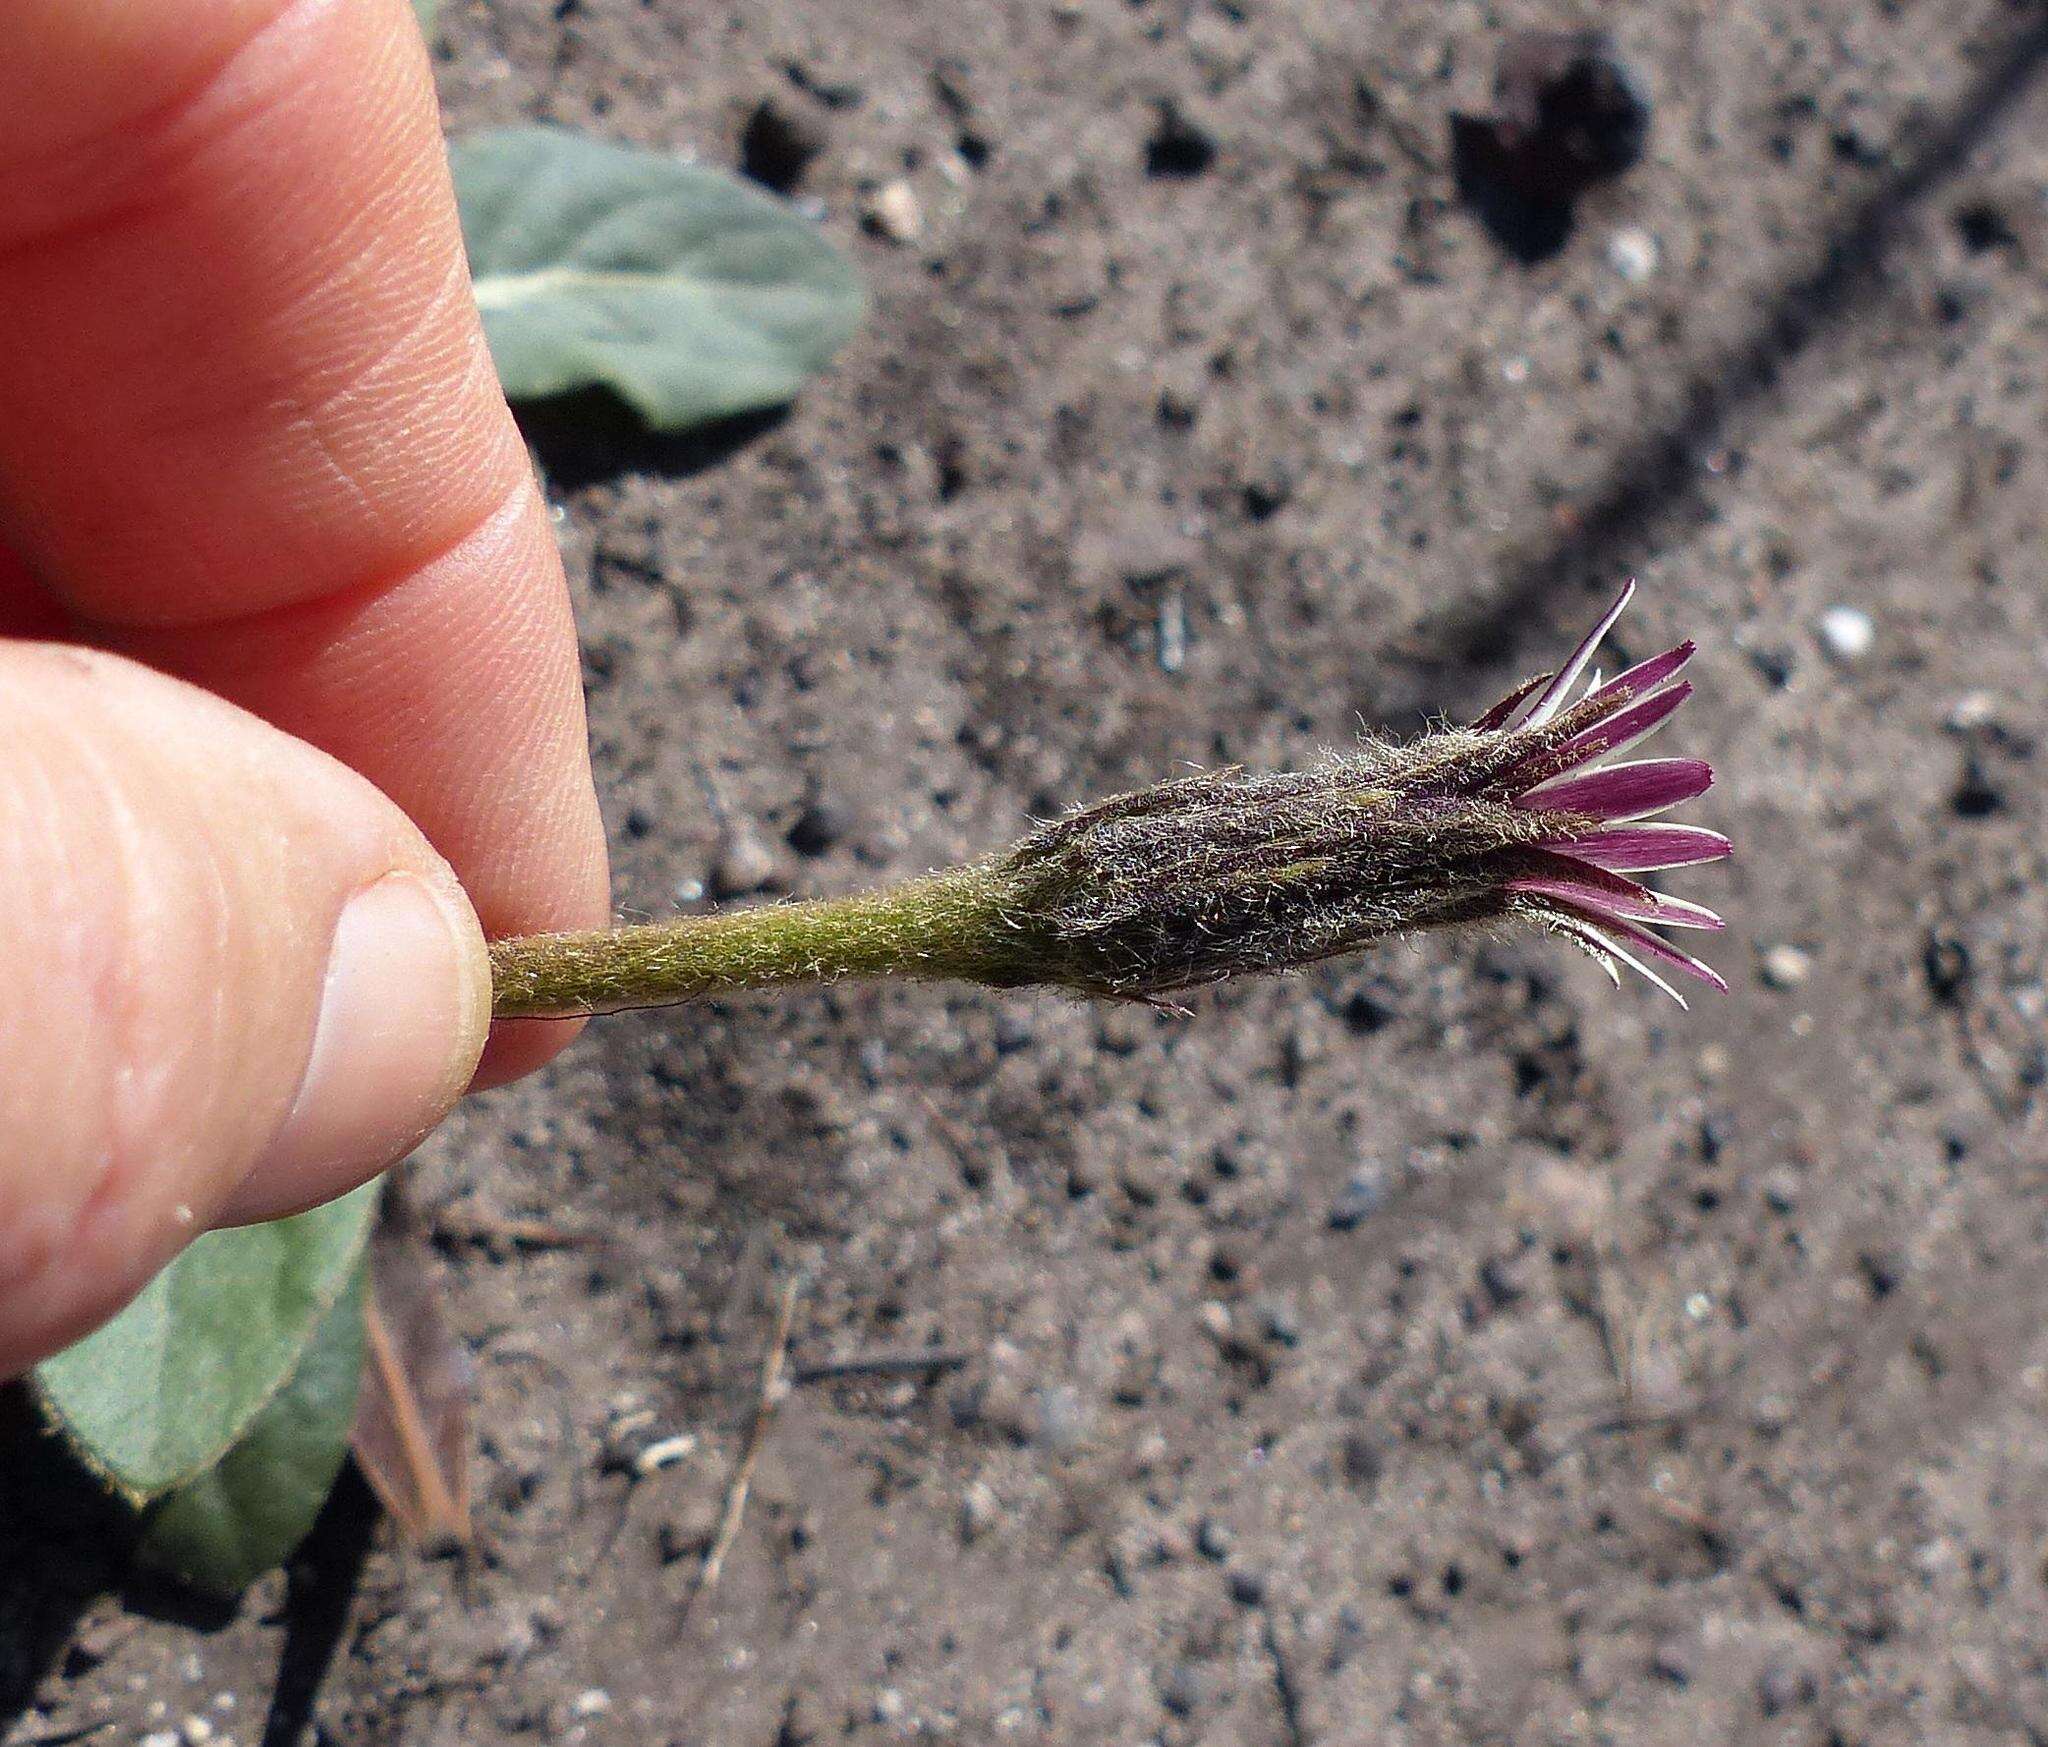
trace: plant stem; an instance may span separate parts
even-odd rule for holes
[[[591,932],[515,937],[491,945],[495,1017],[566,1017],[680,1003],[753,988],[875,977],[968,981],[1007,987],[1030,979],[1019,952],[1011,948],[1000,882],[985,866],[970,866],[884,890],[841,899],[793,902]]]

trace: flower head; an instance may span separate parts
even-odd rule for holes
[[[1016,971],[982,980],[1057,983],[1086,992],[1149,999],[1232,975],[1292,969],[1418,929],[1527,920],[1572,939],[1617,978],[1624,963],[1684,1003],[1663,969],[1726,988],[1717,973],[1654,932],[1661,927],[1719,929],[1721,918],[1699,905],[1653,891],[1629,876],[1715,860],[1731,852],[1726,837],[1655,818],[1707,789],[1713,772],[1697,758],[1610,761],[1664,724],[1692,690],[1679,676],[1695,650],[1689,640],[1602,683],[1596,675],[1573,697],[1598,645],[1633,595],[1633,583],[1558,671],[1528,682],[1467,728],[1445,726],[1406,743],[1373,738],[1302,773],[1206,772],[1084,808],[1041,828],[984,869],[999,881]]]

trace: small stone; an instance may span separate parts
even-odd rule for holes
[[[825,854],[841,841],[851,828],[852,821],[846,809],[829,800],[821,798],[813,801],[804,808],[788,830],[787,840],[792,848],[806,857],[816,857]]]
[[[684,1433],[662,1438],[643,1447],[632,1457],[631,1468],[636,1477],[649,1477],[684,1460],[696,1451],[698,1440],[695,1434]]]
[[[1188,641],[1188,628],[1184,596],[1177,590],[1171,590],[1163,597],[1159,606],[1157,629],[1157,662],[1162,671],[1169,674],[1178,674],[1186,664]]]
[[[1234,1535],[1227,1525],[1211,1517],[1204,1517],[1198,1525],[1195,1538],[1196,1549],[1205,1557],[1217,1563],[1227,1559],[1234,1545]]]
[[[141,1737],[139,1747],[181,1747],[181,1736],[176,1729],[149,1733]]]
[[[1999,717],[2000,705],[1996,695],[1986,690],[1975,690],[1957,699],[1946,716],[1946,724],[1953,732],[1970,733],[1995,725]]]
[[[1816,1690],[1810,1675],[1781,1663],[1774,1662],[1766,1665],[1758,1676],[1757,1691],[1759,1707],[1765,1717],[1775,1717],[1795,1709],[1811,1700]]]
[[[963,1542],[971,1544],[983,1537],[996,1522],[999,1512],[999,1501],[993,1488],[985,1480],[977,1479],[969,1484],[962,1496],[960,1523],[960,1532]]]
[[[875,1722],[886,1724],[900,1721],[907,1711],[907,1703],[900,1690],[893,1688],[883,1688],[876,1695],[873,1708]]]
[[[1184,1661],[1175,1664],[1161,1684],[1160,1691],[1161,1701],[1167,1710],[1175,1716],[1184,1718],[1192,1714],[1201,1704],[1205,1696],[1205,1684],[1200,1670],[1190,1663]]]
[[[687,1503],[663,1520],[657,1529],[657,1544],[663,1562],[670,1563],[700,1555],[710,1544],[718,1523],[718,1508],[715,1499],[697,1499]]]
[[[897,244],[913,244],[923,236],[924,220],[921,204],[908,181],[899,179],[883,185],[869,196],[864,216],[867,227],[872,233]]]
[[[1761,962],[1761,976],[1766,985],[1774,989],[1789,990],[1805,982],[1811,971],[1811,956],[1796,946],[1781,943],[1767,949]]]
[[[1060,1384],[1045,1388],[1038,1393],[1030,1441],[1057,1453],[1071,1452],[1085,1441],[1092,1416],[1080,1393],[1070,1385]]]
[[[1676,1686],[1684,1687],[1690,1684],[1693,1677],[1694,1658],[1691,1646],[1682,1639],[1668,1639],[1658,1645],[1651,1658],[1651,1670],[1658,1677]]]
[[[1773,1212],[1781,1215],[1788,1214],[1797,1206],[1800,1184],[1798,1174],[1788,1167],[1780,1167],[1768,1172],[1763,1180],[1762,1190],[1766,1204]]]
[[[1331,1205],[1326,1218],[1330,1229],[1347,1233],[1363,1224],[1384,1205],[1386,1195],[1383,1181],[1378,1171],[1371,1168],[1362,1168],[1353,1172]]]
[[[1268,1342],[1287,1348],[1294,1348],[1301,1339],[1301,1322],[1292,1300],[1284,1295],[1275,1294],[1262,1297],[1256,1308],[1261,1333]]]
[[[739,831],[731,835],[722,847],[712,869],[710,885],[714,897],[726,899],[747,895],[759,890],[773,877],[775,866],[771,851],[749,832]]]
[[[1831,657],[1844,664],[1854,663],[1868,654],[1875,641],[1875,626],[1870,614],[1854,606],[1834,605],[1823,611],[1818,622],[1818,633],[1823,646]]]
[[[180,1727],[179,1734],[186,1747],[207,1747],[214,1739],[215,1730],[210,1720],[202,1715],[194,1714],[186,1717]]]
[[[572,1703],[572,1711],[575,1716],[586,1719],[606,1714],[612,1709],[612,1697],[605,1689],[591,1688],[579,1693]]]
[[[1630,227],[1616,232],[1609,240],[1607,252],[1609,264],[1618,276],[1630,284],[1643,284],[1656,274],[1660,258],[1659,246],[1653,234],[1643,229]]]
[[[1265,1584],[1257,1574],[1244,1570],[1232,1571],[1227,1580],[1227,1587],[1231,1599],[1240,1606],[1257,1607],[1265,1600]]]

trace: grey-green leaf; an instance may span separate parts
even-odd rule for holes
[[[718,169],[537,126],[486,133],[454,144],[450,155],[477,300],[503,388],[516,401],[598,386],[617,394],[657,430],[672,431],[787,402],[856,329],[866,301],[855,270],[792,205]]]
[[[136,1506],[195,1479],[228,1452],[292,1375],[319,1325],[345,1289],[361,1257],[375,1203],[374,1183],[333,1203],[287,1220],[208,1234],[198,1239],[111,1322],[38,1368],[32,1380],[39,1403],[86,1464]]]
[[[364,1354],[363,1270],[360,1261],[343,1295],[321,1321],[289,1382],[266,1404],[241,1439],[215,1466],[151,1506],[137,1549],[137,1558],[210,1593],[229,1598],[290,1556],[311,1529],[345,1460]]]

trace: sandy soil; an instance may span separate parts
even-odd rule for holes
[[[1192,1020],[953,991],[841,991],[603,1022],[549,1075],[469,1108],[422,1155],[415,1180],[444,1237],[451,1317],[480,1359],[479,1548],[466,1562],[405,1555],[347,1487],[300,1565],[221,1618],[123,1581],[90,1507],[52,1497],[21,1437],[0,1476],[0,1739],[124,1741],[195,1718],[235,1741],[752,1743],[898,1739],[1083,1743],[2006,1743],[2048,1739],[2048,1173],[2043,1170],[2043,666],[2048,654],[2048,36],[2025,4],[1843,0],[1613,10],[1623,50],[1657,104],[1646,161],[1586,201],[1553,259],[1517,263],[1454,197],[1449,118],[1486,107],[1503,31],[1556,14],[1456,0],[1001,0],[1001,4],[490,0],[451,8],[440,70],[453,130],[539,116],[729,161],[764,99],[822,136],[802,183],[874,285],[869,329],[789,416],[696,444],[652,444],[574,409],[533,419],[582,613],[597,753],[625,910],[658,914],[765,860],[774,891],[838,892],[995,846],[1032,815],[1199,760],[1300,761],[1355,726],[1471,711],[1567,641],[1623,573],[1645,582],[1624,650],[1701,638],[1700,689],[1672,749],[1711,754],[1723,781],[1695,811],[1743,852],[1686,885],[1733,916],[1714,953],[1735,989],[1684,1014],[1541,941],[1434,943],[1196,1001]],[[796,1272],[795,1364],[937,1346],[959,1362],[936,1373],[799,1382],[773,1428],[723,1581],[685,1613],[784,1279]],[[922,213],[914,242],[862,228],[863,201],[903,178]],[[600,1242],[532,1251],[477,1232],[536,1217]],[[1820,627],[1837,605],[1870,615],[1868,650],[1831,653]],[[651,1479],[624,1458],[681,1431],[695,1452]]]

